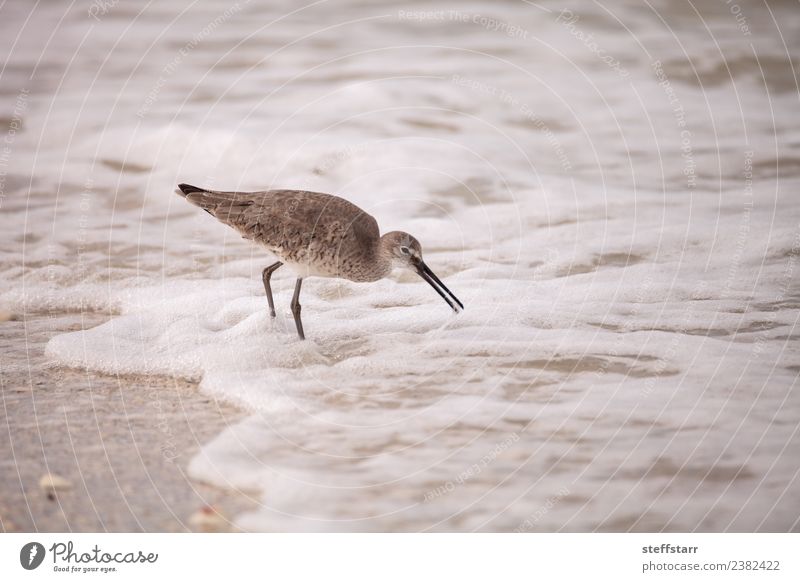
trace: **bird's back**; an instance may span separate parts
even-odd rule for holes
[[[372,262],[380,238],[379,227],[373,217],[347,200],[330,194],[296,190],[272,190],[257,192],[236,192],[214,191],[181,184],[177,192],[190,202],[202,208],[224,223],[234,228],[244,237],[263,245],[286,262],[295,266],[305,266],[308,273],[323,276],[342,277],[358,281],[374,280],[379,277],[369,271],[368,264]]]

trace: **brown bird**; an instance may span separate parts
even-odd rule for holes
[[[256,192],[229,192],[208,190],[181,183],[176,191],[187,200],[238,231],[243,237],[259,244],[281,259],[263,269],[262,276],[271,316],[276,316],[270,282],[271,274],[284,264],[294,271],[297,278],[291,307],[299,337],[305,339],[300,313],[299,295],[303,279],[311,276],[347,279],[356,282],[372,282],[388,276],[395,267],[411,269],[432,286],[456,313],[465,307],[423,261],[421,246],[417,239],[405,232],[393,231],[381,236],[377,222],[372,216],[347,200],[330,194],[293,190],[272,190]]]

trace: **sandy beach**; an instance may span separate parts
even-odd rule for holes
[[[644,2],[622,0],[582,3],[471,0],[454,5],[351,0],[298,3],[172,0],[139,6],[120,2],[6,2],[0,10],[0,219],[0,328],[3,437],[0,441],[0,520],[5,531],[183,531],[205,527],[265,532],[372,531],[425,532],[784,532],[800,530],[800,119],[798,112],[800,15],[796,2]],[[297,190],[337,194],[374,217],[382,233],[404,230],[419,240],[425,262],[466,306],[458,315],[413,271],[399,269],[373,283],[310,276],[301,283],[305,341],[299,340],[290,306],[296,282],[288,264],[272,278],[276,318],[268,312],[261,272],[277,258],[174,192],[180,182],[222,191]]]
[[[4,532],[37,531],[47,532],[80,531],[136,532],[193,531],[203,528],[191,518],[214,507],[218,531],[236,530],[228,518],[258,502],[248,493],[223,490],[190,480],[185,473],[188,461],[208,439],[243,416],[241,410],[199,394],[196,383],[173,378],[112,376],[71,370],[49,364],[44,356],[44,345],[52,335],[99,324],[108,317],[96,314],[57,313],[45,315],[41,314],[0,322],[0,348],[3,352],[1,381],[5,438],[0,439],[0,491],[0,524]],[[70,486],[50,497],[40,487],[40,479],[49,472],[68,481]]]

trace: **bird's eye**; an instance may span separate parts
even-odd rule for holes
[[[401,252],[405,255],[409,255],[410,253],[410,252],[409,248],[405,246],[401,246],[400,248]]]

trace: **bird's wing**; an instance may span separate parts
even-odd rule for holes
[[[231,192],[206,190],[181,183],[177,192],[190,202],[202,208],[224,223],[233,227],[246,238],[256,240],[269,246],[280,246],[287,240],[301,240],[303,245],[309,244],[312,239],[329,236],[352,237],[366,242],[379,237],[379,227],[373,217],[345,199],[328,194],[296,190],[274,190],[255,192]]]

